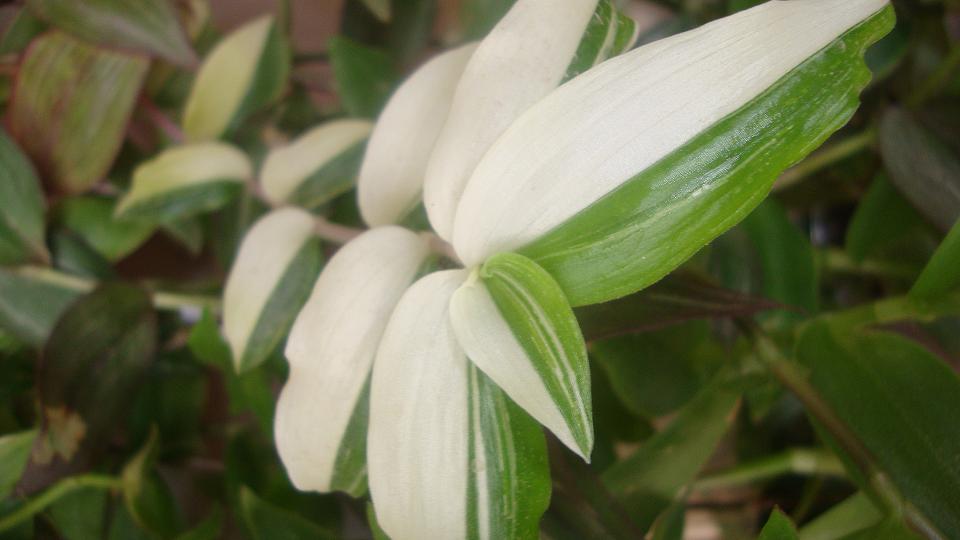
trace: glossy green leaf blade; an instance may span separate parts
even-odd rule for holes
[[[911,112],[891,106],[881,120],[879,138],[881,155],[891,180],[910,202],[943,231],[949,230],[960,216],[960,158],[947,144],[927,129]]]
[[[189,65],[195,61],[195,55],[171,5],[166,1],[144,0],[86,0],[79,2],[72,0],[28,0],[27,5],[34,13],[54,26],[90,43],[156,55],[175,63]]]
[[[44,242],[44,200],[37,176],[32,165],[2,128],[0,128],[0,196],[0,264],[6,265],[25,262],[31,259],[44,260],[48,258],[47,249]]]
[[[798,534],[792,522],[779,508],[775,508],[759,535],[758,540],[798,540]]]
[[[604,482],[615,496],[622,501],[633,514],[638,524],[645,529],[649,528],[661,511],[667,508],[683,487],[692,482],[711,455],[732,422],[738,409],[739,395],[720,381],[716,381],[699,393],[695,399],[681,410],[678,416],[663,430],[645,442],[635,453],[607,469],[603,475]]]
[[[21,432],[0,436],[0,500],[7,498],[18,481],[30,457],[32,447],[37,434],[35,430]]]
[[[101,180],[110,167],[123,139],[127,122],[148,67],[145,59],[90,46],[55,30],[33,41],[26,53],[14,86],[14,96],[8,112],[10,132],[37,166],[41,176],[64,191],[80,192]]]
[[[460,343],[474,363],[526,411],[556,434],[561,441],[588,461],[593,447],[593,425],[589,369],[584,341],[576,320],[562,292],[550,276],[533,262],[516,254],[502,254],[490,259],[454,296],[451,302],[451,318]]]
[[[952,291],[960,285],[960,219],[958,219],[913,286],[910,291],[910,295],[916,298],[933,298]]]
[[[804,332],[797,346],[798,359],[809,369],[810,382],[872,456],[878,469],[907,502],[946,537],[960,536],[960,493],[955,489],[960,483],[960,463],[955,459],[960,451],[960,436],[953,418],[960,405],[960,377],[939,359],[917,344],[892,334],[868,331],[840,334],[825,323],[816,323]]]
[[[264,361],[277,347],[289,331],[297,314],[309,296],[320,268],[322,257],[319,242],[314,235],[314,218],[305,211],[293,208],[281,208],[258,220],[245,237],[224,288],[224,333],[232,348],[234,367],[238,374],[255,367]]]
[[[67,283],[60,283],[56,280],[43,279],[50,273],[44,269],[35,269],[31,272],[20,272],[0,268],[0,327],[25,343],[35,347],[42,346],[62,313],[82,292],[83,286],[77,288],[78,282],[71,280]]]
[[[750,101],[561,224],[540,237],[511,236],[510,242],[528,242],[519,252],[535,260],[556,278],[574,306],[614,299],[654,283],[726,229],[742,219],[763,199],[778,174],[814,149],[847,121],[857,107],[857,95],[871,77],[862,62],[862,51],[891,28],[895,16],[888,7],[852,29],[809,58]],[[469,185],[458,214],[456,248],[470,262],[496,249],[498,240],[492,231],[483,236],[474,232],[495,228],[506,232],[507,224],[484,224],[516,212],[481,214],[481,199],[499,192],[477,190],[473,199]],[[640,49],[597,68],[611,70],[640,53]],[[470,184],[500,175],[479,169]],[[490,152],[484,160],[491,167],[503,165]],[[562,91],[577,83],[578,77],[554,95],[572,96],[573,90]],[[498,144],[506,154],[510,147],[506,136]],[[527,234],[543,225],[540,219]],[[583,85],[590,81],[589,73],[583,76]],[[518,209],[520,217],[530,212]],[[539,109],[547,110],[546,100]]]
[[[362,118],[372,118],[376,116],[387,99],[396,76],[391,62],[386,53],[341,36],[335,36],[328,41],[328,48],[337,89],[344,108],[351,116]]]
[[[142,221],[126,219],[118,219],[114,217],[116,202],[110,199],[94,196],[78,196],[63,200],[56,210],[57,221],[65,228],[75,233],[100,254],[110,261],[117,261],[135,250],[147,240],[155,230],[155,225],[149,221]]]

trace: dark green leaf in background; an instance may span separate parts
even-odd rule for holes
[[[309,539],[324,540],[337,538],[321,526],[285,509],[273,505],[262,499],[252,492],[249,488],[242,487],[239,495],[240,513],[244,524],[253,540],[304,540]]]
[[[57,532],[66,540],[88,540],[103,537],[107,507],[110,498],[108,493],[96,488],[85,488],[66,494],[49,507],[46,514]]]
[[[160,56],[169,61],[183,65],[191,65],[196,59],[185,33],[179,22],[170,2],[162,0],[27,0],[27,6],[32,12],[49,23],[83,40],[96,44]]]
[[[82,192],[102,179],[108,171],[123,140],[128,119],[147,70],[148,62],[143,58],[97,48],[81,42],[60,32],[52,30],[32,42],[20,66],[8,115],[11,134],[33,160],[45,180],[67,192]]]
[[[46,29],[46,25],[26,8],[21,8],[11,22],[0,40],[0,55],[16,53],[23,51],[34,38]]]
[[[934,298],[945,293],[948,293],[960,286],[960,219],[958,219],[917,280],[909,293],[916,298]]]
[[[798,540],[798,534],[793,524],[787,516],[777,508],[772,513],[766,524],[763,528],[758,539],[759,540]]]
[[[159,451],[159,440],[158,431],[154,428],[143,446],[125,466],[121,474],[121,481],[124,503],[131,517],[143,529],[163,538],[171,538],[181,529],[181,519],[175,502],[169,488],[161,477],[155,473],[154,467]]]
[[[36,434],[35,430],[21,432],[0,436],[0,500],[5,499],[11,492],[18,481],[29,459]]]
[[[0,327],[27,344],[38,348],[42,346],[62,313],[81,293],[72,283],[63,284],[42,278],[48,273],[42,269],[37,269],[32,273],[23,273],[10,270],[0,269]]]
[[[867,495],[862,492],[858,492],[842,502],[834,506],[805,525],[800,531],[801,540],[837,540],[841,538],[846,538],[851,534],[871,527],[878,523],[884,517]]]
[[[328,48],[336,85],[343,106],[349,115],[357,117],[372,118],[376,117],[388,97],[396,80],[396,75],[389,57],[386,53],[341,36],[335,36],[329,40]]]
[[[66,199],[61,202],[57,210],[57,216],[61,225],[72,231],[109,261],[117,261],[136,249],[151,236],[155,228],[152,223],[128,219],[119,219],[114,217],[116,202],[108,198],[92,196],[80,196]]]
[[[38,178],[32,165],[2,128],[0,128],[0,266],[33,260],[42,261],[48,258],[47,249],[44,243],[44,201]]]
[[[915,208],[909,204],[891,183],[886,175],[881,173],[876,176],[867,192],[858,205],[847,230],[845,246],[850,256],[854,261],[861,262],[868,257],[881,255],[885,255],[912,240],[911,235],[919,229],[929,228]]]

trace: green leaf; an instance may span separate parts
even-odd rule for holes
[[[0,436],[0,500],[7,498],[18,481],[29,460],[36,433],[36,429],[22,432]]]
[[[368,524],[370,528],[374,540],[391,540],[382,529],[377,521],[375,511],[372,503],[368,502],[366,506],[366,515]]]
[[[810,522],[800,529],[800,540],[838,540],[851,534],[868,528],[878,523],[884,517],[864,492],[859,492],[831,508]]]
[[[66,540],[87,540],[101,537],[104,529],[105,513],[109,499],[108,494],[101,489],[93,488],[85,488],[68,493],[52,504],[47,510],[47,514],[57,532]]]
[[[464,0],[460,5],[460,16],[463,26],[464,40],[474,40],[482,38],[487,35],[494,26],[506,13],[517,0]]]
[[[958,219],[913,286],[910,291],[910,295],[918,299],[933,298],[950,292],[960,286],[960,219]]]
[[[589,368],[584,340],[572,311],[563,293],[551,276],[530,260],[515,254],[500,254],[488,260],[456,293],[450,302],[451,318],[460,343],[472,361],[526,411],[556,434],[561,441],[588,461],[593,445],[593,425]]]
[[[170,3],[156,0],[86,0],[79,2],[72,0],[27,0],[27,7],[35,14],[53,25],[85,41],[104,46],[151,54],[182,65],[189,65],[195,62],[195,56],[184,32]]]
[[[246,155],[238,149],[225,143],[209,142],[189,144],[168,149],[151,159],[139,164],[134,173],[131,189],[120,200],[115,210],[115,217],[154,222],[171,222],[219,209],[230,202],[242,192],[244,185],[252,176],[252,166]]]
[[[81,192],[102,179],[109,169],[120,147],[131,111],[147,70],[148,62],[144,59],[90,46],[60,32],[54,31],[43,35],[32,42],[25,55],[15,83],[13,98],[8,113],[10,132],[37,166],[42,177],[66,192]]]
[[[365,118],[375,118],[385,103],[396,79],[396,75],[389,57],[385,52],[364,45],[342,36],[333,36],[328,43],[328,52],[332,66],[336,87],[344,108],[350,116]]]
[[[153,428],[145,444],[138,452],[124,467],[120,477],[124,503],[130,515],[138,526],[163,538],[169,538],[175,536],[180,528],[181,519],[171,492],[161,477],[155,473],[154,468],[159,450],[159,437],[157,428]]]
[[[789,219],[785,211],[772,200],[766,200],[743,221],[742,225],[758,251],[762,272],[762,291],[764,296],[783,304],[804,310],[807,315],[815,313],[818,307],[819,285],[811,244]],[[780,325],[790,324],[804,318],[805,314],[794,311],[781,310],[761,316]]]
[[[889,180],[886,174],[881,173],[876,176],[869,189],[859,203],[847,230],[845,246],[850,256],[854,261],[861,262],[867,257],[881,255],[887,247],[891,252],[901,245],[911,241],[910,234],[926,226],[918,213],[899,193]]]
[[[263,500],[246,487],[241,487],[239,495],[239,512],[247,529],[253,540],[299,540],[312,539],[323,540],[328,539],[332,540],[336,538],[325,529],[299,515],[273,505]]]
[[[54,429],[43,435],[52,441],[47,449],[66,459],[76,450],[73,443],[99,445],[106,443],[104,437],[118,427],[116,420],[129,404],[153,358],[156,342],[156,318],[149,294],[138,287],[120,283],[110,283],[102,286],[77,301],[66,310],[53,330],[43,352],[44,360],[38,378],[42,409],[48,422],[54,419],[60,420],[64,430]],[[67,437],[66,446],[59,446],[61,436]]]
[[[11,22],[0,40],[0,55],[4,55],[18,53],[25,49],[34,38],[46,29],[46,25],[26,8],[21,8]]]
[[[558,280],[573,305],[578,306],[610,300],[641,289],[659,280],[711,240],[746,216],[762,200],[779,173],[808,154],[845,123],[857,108],[856,96],[871,78],[860,57],[869,45],[892,28],[894,21],[893,10],[886,8],[850,30],[806,60],[742,108],[730,114],[550,232],[521,249],[520,253],[536,261]],[[761,132],[763,136],[739,136]]]
[[[305,211],[288,207],[273,211],[255,224],[245,238],[227,280],[224,291],[224,334],[231,346],[236,372],[241,373],[258,366],[274,351],[290,330],[298,313],[309,297],[322,264],[322,254],[319,241],[314,235],[314,218]]]
[[[825,401],[870,455],[876,471],[863,471],[872,483],[876,474],[884,474],[884,490],[893,490],[914,508],[908,517],[927,521],[945,537],[960,536],[960,500],[955,486],[960,485],[960,463],[955,458],[960,450],[960,436],[952,417],[960,407],[960,377],[939,359],[920,346],[896,335],[874,331],[845,332],[841,335],[828,324],[822,322],[811,325],[802,335],[797,347],[798,360],[809,370],[809,380]],[[874,485],[864,485],[864,489],[874,489]]]
[[[892,182],[914,206],[943,231],[949,230],[960,216],[960,158],[947,144],[928,129],[911,113],[899,108],[890,107],[881,120],[879,138],[881,155]]]
[[[192,255],[196,256],[200,255],[204,245],[205,230],[200,218],[186,218],[164,223],[161,227],[164,233],[173,240],[186,249]]]
[[[677,417],[664,429],[645,442],[636,452],[607,469],[603,475],[604,482],[615,496],[632,512],[637,523],[645,529],[649,528],[661,511],[668,508],[682,488],[693,481],[714,450],[732,422],[738,409],[739,395],[718,379],[700,392],[696,398],[682,409]]]
[[[183,127],[189,139],[193,141],[215,139],[231,135],[248,116],[277,100],[286,86],[290,68],[290,51],[287,39],[273,17],[263,16],[248,23],[234,31],[220,42],[205,59],[198,72],[185,105]]]
[[[637,25],[631,18],[618,11],[611,0],[600,0],[597,4],[596,10],[583,34],[581,41],[563,80],[568,80],[609,58],[619,55],[632,47],[637,37]]]
[[[223,525],[223,518],[222,513],[219,507],[215,507],[213,511],[200,523],[195,527],[177,536],[175,540],[216,540],[221,537],[221,533]]]
[[[68,278],[64,284],[56,280],[44,279],[51,274],[47,269],[33,269],[29,272],[19,272],[0,268],[0,327],[9,332],[25,343],[38,348],[46,341],[56,322],[64,311],[82,292],[84,285],[78,290],[78,282]]]
[[[143,244],[153,233],[155,226],[149,222],[127,219],[118,219],[114,217],[116,203],[112,199],[94,196],[79,196],[63,200],[57,209],[58,220],[64,227],[75,233],[91,247],[110,261],[116,261],[126,256]]]
[[[3,180],[0,184],[0,264],[5,265],[13,264],[35,259],[42,261],[49,258],[44,241],[44,201],[38,178],[32,165],[2,128],[0,128],[0,176]]]
[[[775,303],[720,287],[708,280],[690,272],[674,272],[645,290],[613,301],[576,308],[575,313],[586,338],[590,341],[628,334],[652,331],[698,319],[714,319],[750,316],[765,310],[777,307]]]
[[[50,245],[55,268],[61,270],[70,275],[98,280],[108,280],[116,278],[116,274],[109,261],[100,254],[83,239],[71,231],[57,230],[50,236]]]
[[[779,508],[775,508],[759,536],[757,540],[799,540],[798,534],[792,522]]]

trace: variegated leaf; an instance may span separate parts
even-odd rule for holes
[[[537,539],[539,520],[550,499],[550,484],[543,436],[534,422],[468,361],[451,328],[448,307],[451,296],[467,276],[466,270],[433,273],[414,284],[404,295],[390,319],[377,354],[372,383],[368,453],[371,493],[378,523],[393,540],[410,540],[430,538]]]
[[[638,27],[634,20],[618,11],[611,0],[600,0],[586,30],[583,35],[576,53],[567,69],[565,80],[572,78],[609,58],[622,54],[631,48],[637,39]]]
[[[244,25],[223,39],[206,57],[197,75],[185,106],[183,122],[186,134],[192,140],[216,139],[228,134],[249,114],[277,99],[285,86],[290,67],[289,46],[273,16],[263,16]]]
[[[308,212],[293,208],[285,208],[271,212],[256,222],[244,238],[224,288],[224,334],[231,348],[236,372],[243,372],[260,364],[274,351],[290,329],[298,312],[308,298],[322,261],[322,254],[318,240],[314,234],[315,220]]]
[[[169,149],[151,159],[140,164],[134,172],[131,190],[120,200],[116,210],[116,216],[155,221],[170,221],[214,210],[224,205],[241,192],[245,183],[252,177],[252,166],[245,154],[233,146],[216,142],[190,144]]]
[[[450,307],[452,324],[461,345],[475,364],[528,413],[548,428],[567,446],[589,461],[593,443],[593,433],[590,376],[585,344],[573,312],[556,282],[532,261],[515,254],[502,254],[488,260],[453,296]]]
[[[892,28],[894,13],[885,0],[809,0],[767,3],[693,30],[646,46],[606,62],[563,85],[520,117],[483,157],[466,188],[457,211],[453,244],[464,262],[474,266],[497,252],[520,250],[556,277],[574,306],[617,298],[653,283],[743,217],[763,199],[778,173],[810,152],[847,121],[858,106],[857,95],[871,77],[862,60],[864,49]]]
[[[299,489],[325,492],[339,490],[358,496],[365,490],[367,418],[370,370],[384,327],[399,298],[414,279],[429,253],[427,244],[422,237],[399,227],[383,227],[366,232],[341,248],[329,262],[317,281],[310,298],[298,316],[290,334],[285,351],[290,367],[290,375],[278,401],[274,426],[276,444],[289,477]]]
[[[304,134],[288,145],[273,149],[266,158],[260,176],[261,185],[265,196],[275,205],[290,203],[306,208],[314,208],[349,190],[354,183],[364,147],[363,143],[372,128],[370,122],[363,120],[337,120],[317,127]]]

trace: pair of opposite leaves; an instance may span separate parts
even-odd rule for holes
[[[291,480],[301,489],[363,492],[369,466],[369,485],[380,524],[393,539],[531,536],[550,496],[542,440],[528,413],[585,458],[593,445],[586,351],[569,306],[609,300],[653,283],[757,206],[778,173],[807,154],[849,119],[870,76],[862,62],[863,51],[892,27],[893,13],[884,0],[803,0],[772,2],[608,60],[559,86],[577,60],[599,2],[520,0],[483,42],[442,54],[419,69],[395,92],[373,130],[358,183],[360,210],[373,229],[344,246],[323,270],[289,337],[286,352],[292,371],[278,403],[274,435]],[[302,211],[282,208],[258,222],[245,241],[225,291],[225,330],[236,354],[273,290],[284,270],[311,240],[312,218]],[[419,203],[421,192],[433,229],[452,244],[467,269],[432,273],[413,283],[431,254],[426,238],[394,225]],[[618,32],[607,27],[598,50],[612,50]],[[278,266],[269,278],[249,269]]]

